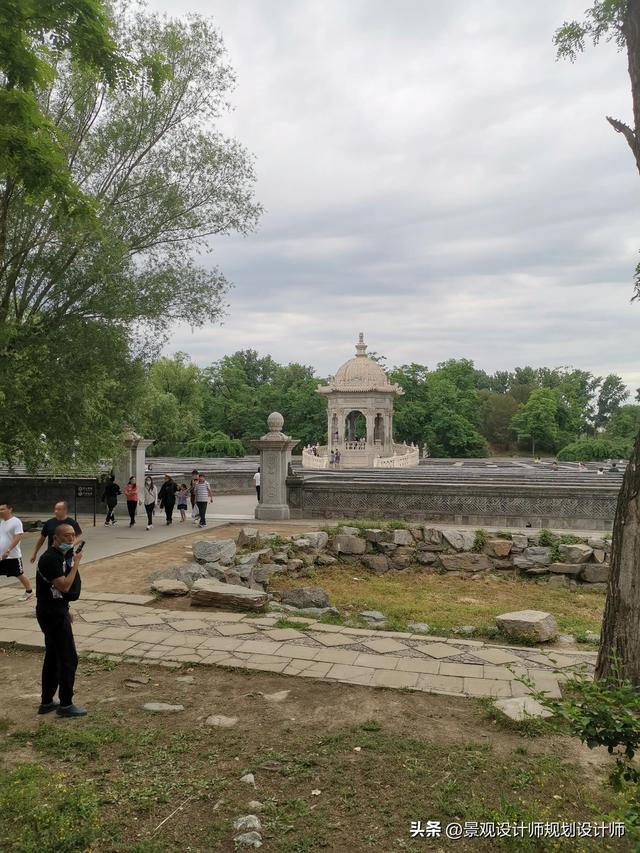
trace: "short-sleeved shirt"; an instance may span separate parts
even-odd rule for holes
[[[10,545],[16,535],[23,533],[23,525],[19,518],[13,516],[9,519],[0,521],[0,557]],[[7,559],[21,559],[22,556],[20,542],[15,547],[11,549],[7,555]]]
[[[253,478],[255,486],[260,486],[261,475],[260,472],[256,472],[256,473]]]
[[[56,548],[52,547],[44,552],[38,562],[38,571],[36,575],[36,591],[37,607],[44,610],[55,611],[68,609],[68,602],[64,599],[63,594],[53,587],[51,582],[57,578],[65,576],[68,572],[69,568],[65,560],[65,555]]]
[[[196,482],[194,487],[194,491],[195,497],[196,502],[201,502],[208,501],[209,497],[209,492],[210,488],[208,482],[204,481],[205,482]]]
[[[69,517],[62,520],[52,517],[43,524],[41,532],[41,536],[47,539],[47,547],[51,548],[53,544],[53,540],[55,532],[58,526],[65,524],[71,526],[77,536],[82,535],[82,529],[76,520]]]

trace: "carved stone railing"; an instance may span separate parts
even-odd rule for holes
[[[419,464],[419,448],[414,445],[409,446],[405,444],[401,445],[393,444],[394,454],[389,457],[380,457],[378,456],[374,458],[374,468],[396,469],[399,468],[414,467]]]
[[[303,468],[320,470],[325,469],[329,466],[329,459],[326,446],[321,446],[317,448],[318,455],[314,454],[310,446],[303,448],[302,457],[302,462]]]

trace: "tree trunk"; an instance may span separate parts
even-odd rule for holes
[[[611,569],[602,628],[600,648],[596,668],[596,678],[600,679],[614,676],[616,673],[640,688],[640,436],[639,432],[623,481],[618,500],[614,524],[611,560]]]

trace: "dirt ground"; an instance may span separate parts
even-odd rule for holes
[[[75,699],[91,711],[87,718],[72,721],[36,716],[41,656],[34,652],[0,649],[4,742],[0,757],[5,769],[32,762],[98,786],[102,822],[114,824],[110,836],[91,848],[96,851],[233,851],[233,818],[246,813],[249,799],[265,802],[263,822],[264,849],[289,853],[382,851],[414,849],[480,851],[495,849],[495,843],[478,839],[434,842],[408,840],[410,820],[459,817],[492,819],[502,808],[514,819],[533,812],[548,819],[593,819],[613,805],[601,784],[606,754],[588,750],[572,738],[553,732],[534,738],[496,724],[479,702],[442,696],[367,688],[257,672],[233,672],[211,667],[171,668],[81,660]],[[150,700],[185,705],[182,712],[169,715],[148,714],[141,706]],[[234,729],[213,729],[202,725],[210,713],[239,717]],[[511,845],[514,850],[589,850],[589,846],[546,846],[537,841],[532,847]],[[596,845],[601,850],[631,850],[625,841]],[[126,685],[127,678],[143,675],[150,680],[136,689]],[[245,772],[255,773],[255,790],[238,781]],[[268,701],[263,694],[290,690],[284,701]],[[158,825],[188,797],[188,803],[158,829]],[[176,680],[183,675],[193,676],[193,684]]]

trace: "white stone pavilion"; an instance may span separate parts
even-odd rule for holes
[[[385,468],[410,467],[419,464],[419,450],[414,446],[395,444],[393,440],[393,407],[395,398],[404,393],[399,385],[391,383],[381,365],[367,356],[363,334],[360,333],[355,356],[344,363],[326,385],[319,385],[317,391],[328,399],[328,446],[317,447],[315,454],[309,446],[303,450],[303,468],[330,468],[330,453],[338,449],[340,456],[339,468],[354,468],[381,467]]]

